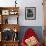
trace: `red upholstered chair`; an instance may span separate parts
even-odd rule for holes
[[[25,33],[23,38],[22,39],[21,46],[27,46],[26,42],[24,41],[27,39],[33,36],[36,38],[37,42],[38,43],[33,46],[41,46],[40,42],[37,40],[37,36],[35,32],[34,32],[32,28],[31,28],[27,29],[27,31]]]

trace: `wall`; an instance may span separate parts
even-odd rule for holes
[[[19,6],[20,4],[20,16],[19,21],[20,23],[19,24],[23,26],[42,26],[43,24],[43,11],[42,0],[22,0],[18,2],[20,2]],[[25,7],[36,7],[36,20],[25,20]],[[20,18],[22,18],[21,19],[20,21]]]
[[[20,26],[43,26],[43,11],[42,0],[20,0],[22,1],[18,0],[17,0],[19,8],[20,8],[19,11],[19,16],[20,14],[19,18],[19,22]],[[36,20],[25,20],[25,7],[36,7]],[[16,0],[8,0],[10,1],[6,0],[0,0],[0,6],[4,7],[5,5],[5,7],[9,6],[7,7],[11,6],[15,6],[15,5],[14,1]]]

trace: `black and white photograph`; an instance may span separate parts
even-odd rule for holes
[[[36,18],[36,8],[34,7],[26,7],[25,10],[25,19],[28,20],[35,20]]]

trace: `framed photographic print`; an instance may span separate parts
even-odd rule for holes
[[[35,20],[36,18],[36,7],[26,7],[25,10],[25,19],[28,20]]]
[[[9,10],[2,10],[2,15],[9,15]]]

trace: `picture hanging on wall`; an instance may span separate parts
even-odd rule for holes
[[[36,18],[36,7],[26,7],[25,10],[25,19],[28,20],[35,20]]]

